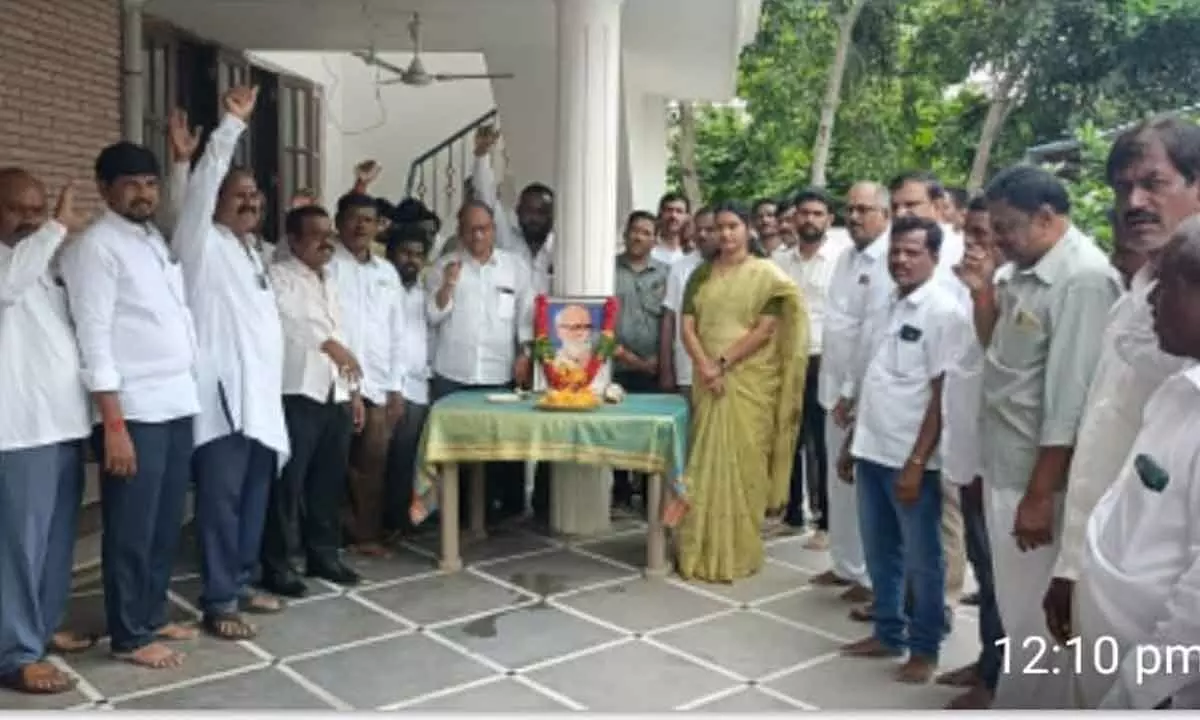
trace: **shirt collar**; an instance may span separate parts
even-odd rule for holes
[[[339,239],[336,244],[335,255],[346,261],[357,264],[367,266],[373,265],[378,258],[368,248],[368,253],[367,260],[363,261],[358,259]]]
[[[641,273],[652,272],[658,269],[658,263],[651,257],[646,257],[646,265],[640,269],[635,269],[629,262],[625,253],[618,256],[619,265],[634,273]]]
[[[1032,274],[1046,284],[1051,286],[1068,268],[1070,250],[1084,237],[1072,224],[1064,234],[1049,251],[1030,268],[1023,270],[1020,274]]]
[[[1190,368],[1186,369],[1182,374],[1197,390],[1200,390],[1200,364],[1193,364]]]
[[[328,265],[319,271],[313,269],[294,256],[290,256],[282,261],[283,264],[290,264],[295,272],[323,283],[328,275]]]
[[[896,301],[901,302],[913,308],[919,308],[931,293],[931,289],[936,281],[936,277],[931,276],[928,280],[904,297],[899,297],[899,289],[893,290],[893,297]]]
[[[136,223],[120,215],[111,209],[106,209],[104,216],[105,222],[113,226],[117,229],[135,234],[141,236],[153,236],[157,233],[157,229],[150,220],[145,223]]]
[[[888,239],[890,235],[890,226],[868,245],[860,251],[858,251],[860,255],[868,258],[873,261],[878,260],[887,252]]]

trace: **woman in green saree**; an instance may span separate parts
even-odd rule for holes
[[[808,343],[807,313],[799,289],[773,262],[750,256],[748,216],[736,207],[722,206],[715,213],[719,245],[718,257],[696,269],[686,287],[682,309],[682,340],[694,363],[693,412],[689,457],[682,482],[687,504],[677,532],[677,568],[682,577],[726,583],[756,573],[763,564],[762,526],[766,515],[781,511],[786,504],[803,397]]]

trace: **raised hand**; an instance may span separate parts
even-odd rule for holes
[[[223,98],[223,105],[226,112],[245,122],[249,119],[253,112],[257,101],[259,90],[258,86],[238,86],[230,89]]]
[[[993,257],[986,249],[970,243],[966,249],[961,263],[954,268],[955,273],[964,284],[973,292],[980,292],[991,287],[996,268]]]
[[[474,151],[477,158],[489,154],[499,138],[499,133],[496,128],[490,125],[486,125],[479,128],[475,135],[475,144]]]
[[[189,127],[189,119],[186,111],[181,108],[176,108],[170,112],[168,120],[168,135],[173,157],[176,162],[189,162],[200,145],[201,129],[198,125],[193,128]]]
[[[75,204],[75,195],[72,183],[68,182],[61,191],[55,207],[54,218],[67,229],[68,233],[79,233],[88,225],[88,217],[79,211]]]
[[[354,167],[356,183],[365,188],[378,179],[382,171],[382,165],[373,159],[370,159],[362,161]]]

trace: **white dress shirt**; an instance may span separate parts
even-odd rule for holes
[[[698,250],[685,255],[670,268],[662,307],[674,314],[673,362],[677,386],[691,386],[693,378],[693,367],[691,358],[683,344],[682,337],[682,309],[684,292],[691,275],[704,261]]]
[[[496,247],[512,254],[526,265],[531,278],[532,293],[536,294],[550,294],[553,275],[553,254],[555,237],[552,232],[535,255],[531,249],[514,215],[499,203],[498,186],[489,156],[476,157],[472,178],[476,196],[493,210],[496,229],[495,239]]]
[[[516,256],[503,250],[494,249],[489,259],[482,264],[464,252],[456,252],[439,259],[427,275],[427,314],[430,325],[436,329],[436,347],[434,355],[434,373],[465,385],[503,385],[511,382],[518,343],[531,342],[533,334],[533,297],[527,265]],[[437,308],[436,294],[441,285],[446,264],[456,260],[462,263],[458,282],[449,303],[442,309]]]
[[[137,224],[109,210],[63,251],[61,264],[82,359],[82,374],[85,387],[92,393],[117,392],[125,419],[144,423],[161,423],[198,414],[200,408],[195,373],[197,342],[180,263],[151,223]]]
[[[228,228],[213,222],[219,191],[246,123],[228,114],[210,136],[206,149],[186,184],[186,190],[176,222],[172,246],[180,257],[199,344],[198,378],[200,410],[195,422],[195,443],[197,447],[235,432],[241,433],[278,453],[281,466],[291,452],[282,405],[283,338],[279,314],[263,260],[257,249],[245,244]]]
[[[853,456],[892,468],[902,468],[910,458],[932,395],[932,382],[956,365],[971,331],[969,320],[959,303],[933,278],[904,297],[894,297],[889,307],[883,308],[867,321],[867,330],[872,338],[869,361],[863,377],[851,451]],[[926,461],[926,470],[941,469],[942,456],[940,444]]]
[[[429,405],[430,356],[431,336],[426,313],[426,293],[419,281],[409,288],[401,286],[398,306],[400,321],[399,325],[400,347],[402,352],[399,369],[400,391],[407,401],[421,405]]]
[[[385,404],[389,392],[399,392],[403,382],[401,368],[404,351],[401,346],[402,320],[399,307],[401,286],[398,274],[392,264],[371,254],[366,262],[359,261],[340,242],[327,269],[338,288],[338,301],[343,329],[349,349],[359,361],[362,368],[361,393],[364,399],[376,405]]]
[[[341,316],[337,300],[337,290],[327,270],[318,274],[293,256],[273,264],[268,270],[270,281],[274,288],[284,335],[283,395],[300,395],[321,403],[329,402],[332,389],[334,402],[347,402],[350,397],[349,387],[333,361],[320,348],[328,339],[347,344],[341,328]]]
[[[852,246],[838,257],[830,283],[823,321],[822,360],[819,375],[818,399],[824,409],[831,410],[840,398],[855,399],[861,377],[858,373],[866,367],[863,327],[872,315],[888,305],[894,285],[887,267],[889,231],[885,231],[862,251]]]
[[[1147,710],[1174,696],[1177,707],[1198,708],[1200,682],[1196,664],[1196,648],[1200,647],[1200,542],[1197,527],[1200,507],[1200,368],[1193,367],[1168,379],[1147,404],[1143,423],[1115,483],[1106,491],[1088,521],[1079,588],[1091,611],[1080,619],[1085,670],[1092,669],[1091,650],[1106,641],[1119,647],[1120,670],[1098,678],[1100,686],[1109,688],[1099,707]],[[1140,666],[1154,649],[1162,664],[1152,671]],[[1166,664],[1174,647],[1173,669]]]
[[[4,408],[0,416],[0,451],[20,450],[84,438],[90,434],[91,426],[88,398],[80,379],[79,353],[68,313],[65,291],[52,270],[53,259],[66,238],[66,228],[56,221],[50,221],[12,247],[0,242],[0,393]]]
[[[1188,364],[1188,360],[1167,355],[1160,350],[1153,328],[1148,295],[1155,284],[1148,267],[1134,276],[1130,289],[1113,306],[1104,339],[1102,351],[1091,385],[1068,477],[1063,530],[1055,577],[1077,580],[1088,518],[1100,498],[1116,480],[1143,421],[1143,410],[1150,397],[1172,373],[1163,374],[1164,370],[1178,372]],[[1155,356],[1154,361],[1147,361],[1147,356]]]
[[[651,251],[650,257],[671,267],[688,255],[683,249],[678,247],[672,248],[666,245],[659,243]]]
[[[804,258],[797,246],[792,248],[782,247],[772,254],[771,258],[801,290],[808,311],[810,344],[809,357],[818,356],[822,353],[823,329],[826,303],[838,257],[854,245],[838,237],[825,236],[811,258]]]

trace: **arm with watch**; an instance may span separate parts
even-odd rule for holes
[[[939,442],[942,425],[942,401],[944,374],[930,379],[931,393],[913,448],[898,477],[895,490],[897,499],[903,504],[910,505],[918,500],[927,465]]]

